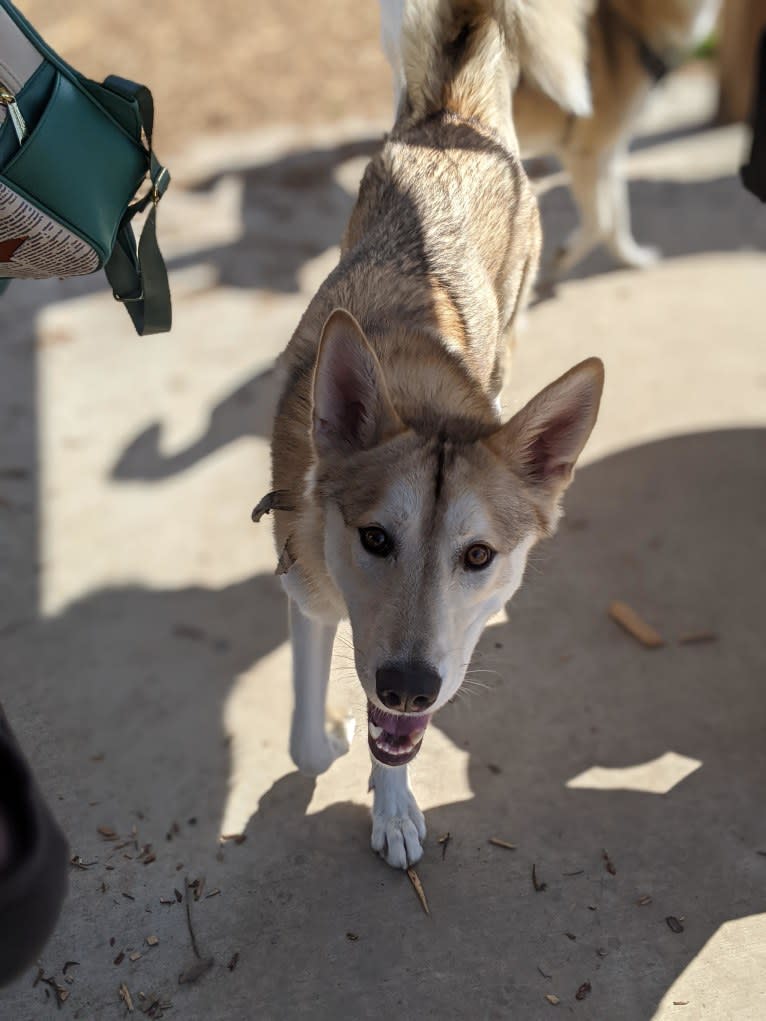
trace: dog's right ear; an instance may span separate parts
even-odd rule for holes
[[[320,341],[313,381],[313,434],[315,447],[319,456],[335,453],[347,453],[371,448],[404,428],[389,399],[381,366],[358,323],[350,313],[340,308],[333,311],[325,323]]]
[[[571,481],[575,463],[589,437],[597,418],[604,380],[604,364],[597,358],[590,358],[580,363],[545,388],[488,439],[488,444],[538,495],[551,512],[551,529],[556,520],[559,499]]]

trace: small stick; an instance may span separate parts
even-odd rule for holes
[[[193,898],[190,893],[196,888],[185,876],[185,898],[187,927],[189,932],[193,954],[198,961],[178,977],[179,984],[190,984],[195,982],[207,972],[214,962],[212,957],[203,958],[200,952],[192,922],[191,913],[192,909],[191,904]]]
[[[679,644],[695,644],[710,643],[718,641],[718,636],[715,632],[706,630],[683,633],[679,638]]]
[[[575,999],[579,1001],[584,1000],[591,991],[592,987],[590,981],[584,981],[580,986],[577,991],[575,995]]]
[[[237,845],[244,843],[247,838],[247,834],[243,833],[239,833],[235,834],[222,834],[219,838],[220,843],[232,842]]]
[[[119,988],[119,996],[126,1005],[129,1012],[134,1012],[134,1006],[130,992],[126,984],[122,983]]]
[[[534,888],[536,892],[544,892],[547,888],[547,883],[538,881],[536,871],[536,864],[532,864],[532,879]]]
[[[195,957],[199,960],[202,960],[197,943],[191,916],[191,902],[192,898],[188,895],[191,885],[187,877],[185,877],[185,891],[186,895],[185,900],[187,925],[190,937],[192,949]]]
[[[425,914],[431,916],[423,886],[420,879],[414,869],[411,867],[407,869],[407,874],[415,890]]]
[[[629,606],[622,601],[616,600],[610,604],[608,611],[610,617],[614,620],[627,632],[647,648],[659,648],[665,644],[661,636]]]
[[[445,860],[446,853],[447,847],[450,841],[451,837],[450,832],[447,832],[438,838],[438,842],[442,847],[442,860]]]
[[[86,870],[98,863],[98,859],[90,862],[86,862],[78,855],[74,855],[70,860],[70,865],[78,869]]]
[[[500,847],[511,850],[517,849],[517,845],[496,837],[492,837],[487,841],[492,845]]]

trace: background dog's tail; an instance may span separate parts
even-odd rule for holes
[[[507,94],[522,73],[566,110],[583,117],[591,112],[587,69],[586,21],[594,0],[402,0],[382,0],[385,36],[392,37],[384,22],[389,12],[401,12],[401,53],[405,92],[410,110],[417,118],[446,108],[462,116],[491,120],[499,102],[507,105]]]

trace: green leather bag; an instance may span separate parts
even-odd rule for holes
[[[0,0],[0,285],[12,278],[70,277],[104,269],[116,299],[124,303],[139,334],[165,332],[171,327],[171,307],[167,273],[156,239],[156,208],[171,179],[152,151],[153,103],[148,88],[112,75],[100,85],[79,74],[52,51],[9,0]],[[138,247],[132,225],[134,216],[148,210]]]

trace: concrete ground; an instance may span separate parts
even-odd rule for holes
[[[740,128],[687,130],[711,108],[706,80],[687,74],[658,91],[630,162],[636,234],[666,251],[667,259],[647,273],[615,271],[597,254],[549,299],[534,305],[514,360],[508,411],[580,358],[598,353],[608,366],[603,412],[572,491],[559,535],[538,552],[507,617],[486,630],[465,696],[439,714],[412,772],[430,832],[419,872],[432,912],[426,917],[406,876],[389,869],[370,852],[365,740],[315,783],[296,774],[285,751],[291,699],[285,611],[267,524],[251,525],[248,512],[268,488],[268,434],[275,395],[271,370],[310,295],[333,263],[358,176],[384,124],[351,124],[322,131],[275,130],[198,145],[174,163],[176,182],[160,210],[177,314],[171,336],[138,339],[101,279],[14,285],[0,308],[0,694],[72,844],[71,892],[54,936],[31,971],[0,995],[0,1017],[115,1019],[130,1013],[191,1019],[374,1018],[394,1016],[533,1020],[565,1014],[588,1019],[760,1019],[766,1016],[766,694],[763,644],[766,421],[763,294],[766,283],[766,212],[737,183],[746,137]],[[605,611],[615,597],[632,604],[663,634],[666,645],[650,652],[616,627]],[[561,238],[575,218],[561,179],[540,182],[548,247]],[[361,692],[340,647],[332,703],[362,713]],[[681,634],[712,631],[715,641],[680,645]],[[514,843],[516,850],[490,845],[491,836]]]

